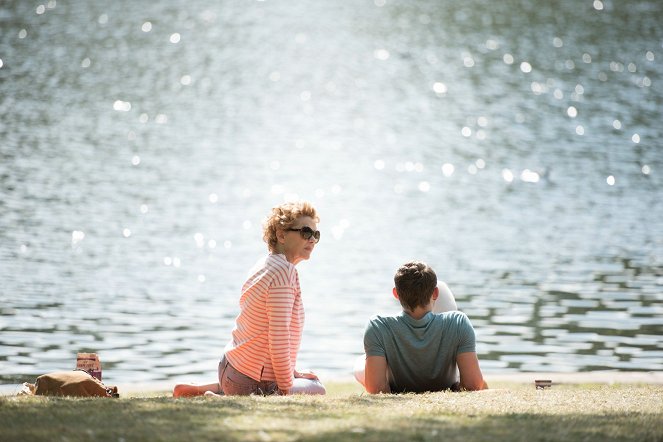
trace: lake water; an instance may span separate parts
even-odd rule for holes
[[[0,10],[0,383],[30,381],[43,372],[74,368],[77,351],[97,351],[102,361],[105,381],[123,383],[171,380],[214,381],[218,359],[238,313],[238,294],[249,267],[265,252],[260,223],[273,205],[294,198],[310,199],[320,211],[322,238],[311,260],[298,265],[307,317],[299,364],[330,377],[346,377],[362,347],[363,328],[370,316],[400,311],[390,293],[396,268],[409,259],[426,260],[449,285],[476,328],[481,365],[485,372],[528,371],[663,370],[663,3],[657,1],[403,0],[275,1],[64,1],[32,2],[4,0]]]

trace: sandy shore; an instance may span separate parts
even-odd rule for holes
[[[534,384],[535,380],[543,379],[550,380],[555,384],[654,384],[659,385],[663,384],[663,372],[627,372],[605,371],[589,372],[553,373],[536,373],[530,372],[508,373],[486,373],[484,377],[489,385],[495,382],[503,382],[521,384]],[[165,381],[145,384],[118,384],[119,392],[131,393],[151,391],[171,391],[176,381]],[[355,382],[354,378],[348,376],[331,379],[323,379],[323,382]]]
[[[494,374],[488,373],[484,375],[489,385],[491,381],[496,382],[531,383],[535,380],[542,379],[551,380],[555,383],[560,384],[585,384],[589,383],[610,384],[620,383],[621,384],[663,384],[663,372],[628,372],[606,371],[595,371],[593,372],[551,373],[527,373],[529,372]]]
[[[663,372],[630,372],[608,371],[595,371],[593,372],[549,373],[539,372],[497,373],[486,373],[484,376],[488,384],[501,382],[521,384],[533,384],[535,380],[550,380],[555,384],[646,384],[659,385],[663,384]],[[166,392],[171,391],[177,381],[159,381],[161,382],[117,384],[120,394],[147,392]],[[0,389],[0,396],[16,395],[21,388],[21,384],[1,384]],[[324,379],[323,382],[354,382],[354,378],[348,377],[330,379]]]

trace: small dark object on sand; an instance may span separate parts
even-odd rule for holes
[[[535,385],[536,389],[544,389],[547,387],[551,387],[552,385],[552,380],[535,380]]]

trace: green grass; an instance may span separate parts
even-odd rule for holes
[[[607,441],[614,440],[663,441],[663,385],[557,385],[545,390],[536,390],[532,385],[508,384],[496,385],[497,389],[474,393],[435,393],[419,395],[365,395],[353,383],[329,384],[327,397],[240,397],[173,399],[165,392],[122,397],[118,399],[47,398],[43,397],[0,397],[0,440],[95,440],[124,441],[147,440],[260,440],[264,441],[301,440],[323,441],[330,440],[392,441],[417,440],[473,441],[534,441],[538,440],[581,441]]]

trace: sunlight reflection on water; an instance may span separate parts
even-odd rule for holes
[[[270,206],[287,198],[310,198],[320,210],[323,238],[311,261],[299,265],[308,321],[299,363],[331,376],[346,376],[362,347],[362,330],[369,316],[399,311],[390,294],[393,272],[405,259],[426,259],[452,288],[476,327],[481,365],[487,370],[662,370],[663,225],[660,201],[662,157],[661,64],[663,6],[654,1],[544,4],[524,0],[419,2],[377,1],[359,3],[187,2],[77,4],[63,1],[36,6],[16,1],[0,5],[0,193],[0,381],[18,381],[46,371],[72,367],[76,351],[99,351],[107,381],[129,381],[215,377],[216,361],[233,325],[243,274],[264,251],[259,225]]]

